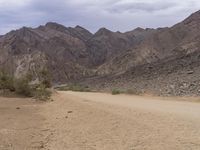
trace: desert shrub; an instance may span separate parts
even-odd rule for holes
[[[45,100],[49,99],[51,95],[51,91],[46,88],[51,86],[51,81],[50,83],[49,77],[47,77],[45,72],[43,72],[43,77],[41,82],[37,85],[31,85],[30,83],[32,79],[32,75],[30,74],[28,74],[20,78],[15,78],[5,73],[0,72],[0,90],[2,91],[2,95],[5,96],[11,95],[10,94],[11,92],[21,96],[29,97],[33,97],[41,100]]]
[[[33,93],[33,97],[39,100],[41,100],[45,101],[50,99],[52,93],[48,88],[47,90],[46,85],[41,84],[36,88],[34,88]]]
[[[84,92],[90,92],[90,90],[88,86],[79,85],[75,84],[77,85],[70,85],[68,89],[71,91]]]
[[[46,88],[50,88],[51,86],[51,81],[49,80],[44,80],[41,82],[45,87]]]
[[[116,95],[121,94],[121,91],[117,89],[113,89],[112,91],[112,95]]]
[[[76,84],[72,84],[67,86],[61,87],[56,88],[61,91],[68,91],[83,92],[90,92],[91,91],[89,87],[87,86],[80,85]]]
[[[47,86],[41,83],[37,85],[30,85],[28,80],[25,78],[19,78],[21,79],[16,79],[14,86],[15,85],[16,94],[23,96],[30,97],[32,97],[36,99],[45,101],[49,99],[50,99],[51,95],[51,91],[45,87]]]
[[[70,89],[66,86],[62,86],[64,87],[56,87],[57,90],[62,91],[68,91]]]
[[[52,86],[51,83],[51,76],[48,70],[46,69],[44,69],[40,71],[40,79],[41,85],[42,83],[45,87],[46,88],[50,88]]]
[[[128,94],[133,95],[138,95],[142,94],[142,92],[136,89],[129,89],[125,92]]]
[[[32,95],[32,90],[29,84],[29,82],[27,78],[22,77],[22,78],[15,79],[14,83],[14,87],[16,92],[16,94],[23,96],[31,97]]]
[[[0,89],[3,90],[7,90],[14,91],[15,89],[13,84],[14,80],[13,77],[5,73],[2,73],[1,71],[0,76]]]

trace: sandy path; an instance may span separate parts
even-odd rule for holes
[[[47,118],[49,118],[49,126],[52,130],[51,140],[46,146],[47,149],[54,150],[61,150],[65,149],[70,150],[200,150],[200,103],[195,103],[179,101],[166,101],[155,98],[120,95],[114,96],[108,94],[90,93],[59,92],[53,103],[49,103],[45,110]]]
[[[121,95],[113,96],[109,94],[94,93],[64,92],[59,92],[53,96],[54,101],[41,104],[28,99],[14,99],[0,98],[0,150],[200,150],[200,103],[179,101],[161,100],[158,98],[133,96]],[[20,107],[20,109],[15,108]]]

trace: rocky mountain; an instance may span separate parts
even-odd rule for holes
[[[200,10],[187,18],[183,21],[169,28],[148,29],[137,28],[131,31],[123,33],[119,32],[113,32],[105,28],[101,28],[94,34],[79,26],[73,27],[66,27],[56,23],[50,22],[43,26],[36,28],[30,28],[24,27],[18,30],[12,31],[0,37],[0,68],[16,76],[20,76],[29,72],[37,79],[41,70],[48,69],[55,84],[80,81],[85,81],[82,83],[98,88],[108,88],[112,87],[135,88],[143,90],[146,89],[155,93],[160,93],[177,95],[181,95],[181,92],[173,92],[178,90],[180,85],[184,84],[187,87],[195,81],[197,86],[200,83],[198,77],[198,72],[193,70],[200,70],[199,64],[200,46]],[[193,93],[197,95],[200,90],[196,85],[192,92],[185,92],[188,88],[182,90],[185,95]],[[175,81],[178,85],[174,85]],[[183,81],[188,83],[183,84]]]
[[[95,65],[100,66],[105,63],[109,61],[114,57],[118,55],[121,55],[127,51],[128,49],[133,48],[143,41],[146,35],[150,34],[152,31],[153,30],[148,30],[136,31],[139,29],[136,29],[132,31],[126,33],[116,32],[109,31],[109,30],[105,28],[101,28],[95,33],[91,39],[87,41],[88,51],[92,56],[91,60],[92,59]]]
[[[18,76],[31,72],[36,78],[39,71],[46,68],[52,73],[54,82],[65,81],[71,79],[77,79],[86,75],[90,72],[88,70],[89,60],[89,54],[88,54],[85,42],[93,35],[90,32],[80,27],[71,28],[67,28],[61,25],[54,23],[48,23],[44,26],[41,26],[35,29],[29,28],[24,27],[20,29],[9,33],[0,38],[0,47],[1,57],[0,59],[1,67]]]
[[[137,46],[136,47],[132,47],[127,51],[122,54],[117,55],[104,64],[103,68],[100,68],[100,72],[116,73],[117,72],[124,72],[131,68],[131,67],[135,67],[139,65],[148,64],[154,62],[163,60],[163,59],[171,57],[171,59],[174,59],[184,53],[185,55],[199,50],[199,39],[200,31],[199,33],[200,23],[200,12],[197,12],[193,14],[188,18],[182,22],[173,26],[174,27],[168,28],[161,28],[154,31],[148,36],[144,36],[145,39],[140,43],[135,45]]]
[[[50,22],[45,25],[37,28],[30,28],[24,27],[16,31],[12,31],[5,35],[0,38],[0,50],[1,54],[0,59],[1,69],[5,70],[10,73],[14,74],[16,76],[21,76],[25,74],[30,73],[37,79],[40,70],[47,69],[52,74],[54,83],[60,83],[68,81],[76,80],[87,77],[94,76],[97,74],[97,68],[102,65],[115,55],[119,54],[141,42],[143,38],[138,33],[134,34],[128,33],[124,34],[119,32],[112,32],[107,29],[103,28],[98,31],[94,34],[91,33],[87,30],[82,27],[78,26],[74,28],[70,27],[66,27],[56,23]]]
[[[200,10],[190,16],[182,22],[177,24],[170,28],[162,28],[158,29],[146,38],[139,44],[134,48],[132,48],[121,55],[117,55],[111,59],[102,66],[97,70],[101,73],[103,72],[104,76],[100,80],[101,82],[94,83],[94,81],[91,82],[95,85],[102,85],[101,89],[104,88],[114,87],[124,89],[134,89],[140,92],[154,93],[158,95],[160,94],[165,95],[173,95],[177,96],[182,95],[200,95],[200,58]]]

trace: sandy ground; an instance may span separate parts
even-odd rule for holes
[[[43,134],[46,135],[46,134],[42,127],[45,119],[40,113],[39,115],[40,109],[40,108],[42,104],[34,101],[35,100],[20,98],[0,98],[0,150],[29,150],[41,148],[43,143],[41,142],[45,141],[44,138]]]
[[[183,101],[176,101],[173,99],[164,99],[160,98],[118,95],[115,96],[107,94],[97,93],[59,92],[53,96],[54,101],[41,104],[30,100],[20,99],[10,99],[0,98],[0,150],[26,150],[33,149],[56,150],[200,150],[200,103]],[[15,108],[20,107],[20,109]]]

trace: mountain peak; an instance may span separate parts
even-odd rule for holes
[[[104,27],[102,28],[101,28],[94,34],[97,35],[106,35],[111,33],[113,32],[109,30]]]
[[[55,22],[50,22],[46,23],[45,27],[47,27],[53,29],[57,29],[55,30],[59,29],[58,30],[62,29],[66,29],[66,27],[62,25]]]
[[[133,30],[136,31],[140,32],[146,30],[140,27],[138,27],[135,29]]]
[[[47,22],[45,26],[53,26],[60,25],[58,23],[54,22]]]
[[[77,25],[75,28],[76,29],[82,29],[87,30],[81,26]]]

